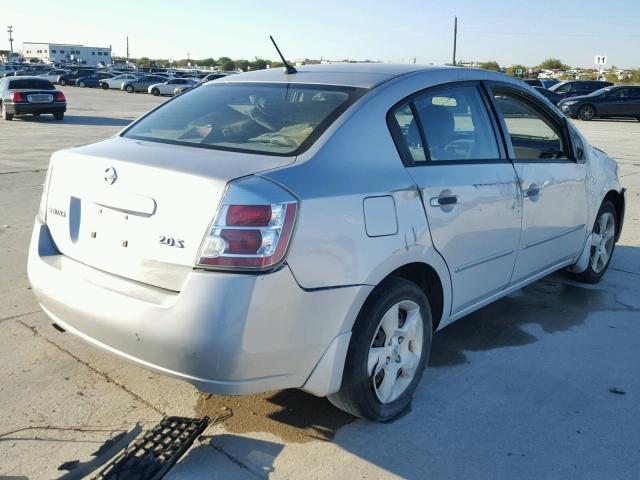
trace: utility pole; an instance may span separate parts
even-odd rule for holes
[[[453,50],[453,66],[456,66],[456,60],[457,40],[457,16],[455,16],[454,19],[454,29]]]
[[[129,43],[128,34],[126,37],[126,60],[128,64],[129,62]]]
[[[13,61],[13,40],[14,40],[12,36],[13,28],[12,26],[8,26],[7,29],[8,34],[9,32],[10,51],[9,63]]]

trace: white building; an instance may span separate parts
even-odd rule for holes
[[[70,63],[94,66],[99,63],[108,64],[112,63],[111,52],[111,48],[95,47],[90,47],[81,45],[48,43],[30,42],[24,42],[23,47],[22,54],[25,60],[37,59],[47,63]]]

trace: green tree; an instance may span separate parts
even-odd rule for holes
[[[553,58],[550,58],[543,61],[538,67],[539,69],[552,70],[566,70],[570,69],[570,66],[563,64],[561,60]]]
[[[612,65],[610,69],[608,71],[605,76],[606,81],[610,82],[615,83],[619,82],[618,75],[618,68]]]
[[[517,71],[521,69],[521,73],[519,76],[522,77],[527,77],[528,67],[525,66],[520,64],[516,64],[516,65],[509,66],[506,71],[507,74],[513,76],[518,76]]]
[[[486,70],[499,71],[500,71],[500,67],[498,63],[495,61],[489,61],[485,62],[480,62],[479,67]]]
[[[252,70],[259,70],[267,68],[267,63],[264,59],[256,58],[254,62],[253,61],[251,66]]]
[[[220,62],[223,71],[232,71],[236,69],[236,65],[234,61],[230,59],[227,59],[227,60]]]
[[[139,65],[148,67],[150,63],[150,59],[147,57],[140,57],[137,62]]]
[[[249,70],[250,62],[247,60],[236,60],[235,63],[236,68],[240,68],[241,70],[246,72],[247,71]]]

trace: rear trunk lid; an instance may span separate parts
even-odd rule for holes
[[[173,291],[179,291],[193,267],[202,241],[230,180],[286,165],[294,161],[294,157],[283,157],[254,154],[247,154],[115,137],[95,144],[56,152],[52,158],[52,170],[47,203],[47,223],[57,247],[64,255],[103,271]]]

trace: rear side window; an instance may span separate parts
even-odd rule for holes
[[[517,96],[507,92],[497,92],[495,96],[495,100],[506,125],[516,159],[554,159],[567,158],[564,152],[564,147],[561,133],[558,127],[530,104]]]
[[[390,119],[396,123],[390,127],[396,130],[395,138],[400,140],[400,147],[406,157],[407,152],[415,165],[429,161],[454,161],[492,160],[500,158],[495,133],[484,102],[476,86],[465,85],[452,87],[433,89],[414,97],[412,101],[394,110]]]
[[[357,88],[296,84],[211,83],[193,90],[170,101],[135,124],[124,133],[125,137],[169,143],[175,143],[193,146],[277,155],[296,155],[305,149],[350,105],[367,90]]]
[[[26,79],[21,79],[11,80],[9,84],[8,89],[27,89],[50,90],[54,90],[55,88],[52,83],[47,80],[43,79],[34,79],[28,78]]]

